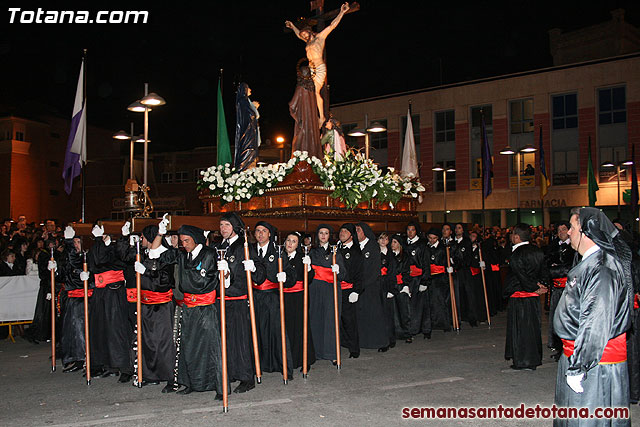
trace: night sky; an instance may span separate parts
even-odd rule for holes
[[[0,42],[1,79],[0,102],[3,108],[22,105],[36,110],[38,105],[47,105],[63,117],[70,118],[83,48],[88,48],[88,120],[90,124],[113,130],[128,129],[131,121],[135,122],[136,132],[142,131],[142,115],[128,112],[127,105],[143,96],[144,82],[167,100],[167,104],[151,113],[152,151],[176,150],[215,144],[216,126],[216,92],[219,69],[224,68],[223,90],[228,129],[232,139],[235,122],[235,82],[242,78],[253,89],[252,99],[260,102],[262,140],[284,134],[290,142],[293,122],[288,113],[288,103],[295,89],[295,64],[304,54],[304,43],[284,29],[284,21],[311,14],[307,0],[273,2],[217,1],[195,3],[158,1],[150,2],[41,2],[17,1],[2,7]],[[580,2],[450,2],[410,1],[398,2],[362,0],[360,11],[347,15],[327,40],[327,65],[333,103],[538,68],[552,65],[547,33],[550,28],[573,29],[609,20],[613,8],[626,8],[625,20],[640,27],[640,6],[637,1]],[[148,24],[9,24],[8,7],[19,7],[25,10],[148,10]],[[340,1],[326,0],[325,10],[339,8]]]

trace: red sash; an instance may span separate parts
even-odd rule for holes
[[[68,297],[79,298],[83,298],[84,296],[84,290],[82,287],[81,289],[77,289],[69,290],[67,292]],[[93,289],[88,289],[88,297],[91,297],[93,293]]]
[[[341,289],[344,290],[348,289],[352,289],[354,285],[352,284],[354,283],[350,283],[343,281],[341,281]]]
[[[553,279],[553,286],[557,288],[563,288],[566,286],[567,278],[568,277],[562,277],[564,278],[559,278]]]
[[[517,291],[511,295],[511,298],[520,298],[535,297],[539,297],[540,295],[534,292]]]
[[[636,309],[640,308],[640,305],[639,294],[635,294],[634,299],[634,309]]]
[[[196,294],[184,293],[184,298],[183,303],[188,307],[204,306],[214,304],[216,296],[216,291],[214,291],[204,294]]]
[[[137,289],[135,288],[126,288],[127,300],[128,302],[135,303],[137,302]]]
[[[491,271],[498,272],[500,271],[500,265],[498,264],[491,264]]]
[[[259,290],[265,291],[266,290],[278,289],[279,287],[279,283],[270,282],[267,278],[263,283],[259,285],[253,284],[253,288]]]
[[[608,341],[601,358],[598,364],[614,364],[624,362],[628,359],[627,358],[626,333],[622,333],[622,334]],[[563,345],[563,351],[566,356],[569,357],[574,353],[574,347],[575,341],[562,339]]]
[[[388,268],[386,267],[381,267],[381,274],[382,276],[386,276],[388,272]]]
[[[112,283],[116,283],[125,280],[124,275],[122,270],[112,270],[101,273],[94,274],[95,282],[95,286],[98,288],[103,288]]]
[[[445,267],[443,266],[431,264],[430,267],[430,271],[431,275],[435,275],[445,273]]]
[[[397,284],[403,284],[403,281],[402,274],[398,274],[397,276],[396,274],[396,280]]]
[[[474,276],[480,274],[480,268],[472,267],[470,267],[471,272],[472,276]]]
[[[419,268],[414,265],[410,265],[410,276],[413,277],[417,277],[422,275],[423,274],[423,270]]]
[[[247,295],[243,295],[234,297],[228,296],[225,295],[225,301],[244,300],[248,299]],[[220,300],[220,296],[218,296],[217,298],[218,302]]]
[[[333,273],[330,267],[324,267],[313,265],[312,264],[312,268],[313,268],[315,272],[314,279],[327,282],[328,283],[333,284]]]
[[[147,290],[141,290],[141,303],[146,304],[160,304],[170,302],[173,298],[173,294],[172,290],[165,292],[158,292]],[[136,288],[127,288],[127,298],[128,302],[135,303],[137,302],[137,292]]]
[[[287,293],[291,293],[300,292],[304,290],[304,285],[303,281],[297,281],[293,287],[283,289],[283,292]]]

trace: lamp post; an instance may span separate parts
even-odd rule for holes
[[[509,145],[499,152],[502,155],[516,155],[517,171],[517,207],[516,211],[517,215],[517,223],[521,222],[520,196],[521,178],[521,157],[522,153],[531,153],[537,151],[537,150],[534,146],[529,144],[517,151],[513,150]]]
[[[444,216],[444,220],[445,224],[447,221],[447,217],[446,196],[447,188],[446,184],[447,180],[447,172],[451,173],[456,171],[455,168],[451,167],[446,167],[446,168],[439,164],[432,168],[433,171],[438,172],[443,172],[443,186]]]
[[[368,117],[369,116],[365,115],[365,127],[353,129],[347,136],[358,137],[365,136],[365,155],[366,159],[370,159],[370,133],[376,133],[383,132],[387,130],[383,125],[378,122],[373,122],[369,127],[368,122]]]
[[[612,162],[605,162],[600,166],[604,168],[609,168],[616,167],[617,189],[617,215],[620,219],[621,211],[621,207],[620,184],[620,179],[621,167],[629,166],[633,164],[633,161],[628,160],[615,164]]]

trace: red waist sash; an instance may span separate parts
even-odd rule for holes
[[[287,293],[291,293],[300,292],[304,290],[304,285],[303,281],[297,281],[293,287],[283,289],[283,292]]]
[[[315,274],[314,279],[324,281],[328,283],[333,284],[333,273],[331,268],[329,267],[324,267],[313,265],[312,266],[313,270],[314,268]]]
[[[68,297],[79,298],[84,297],[84,290],[82,287],[81,289],[77,289],[69,290],[67,292]],[[93,293],[93,289],[88,289],[88,297],[91,297]]]
[[[566,286],[567,278],[568,277],[564,277],[562,278],[557,278],[553,279],[553,286],[559,288],[563,288]]]
[[[341,289],[344,290],[348,289],[352,289],[354,285],[352,284],[354,283],[350,283],[343,281],[341,281]]]
[[[491,264],[491,271],[498,272],[500,271],[500,265],[498,264]]]
[[[430,271],[431,275],[435,275],[445,273],[445,267],[443,266],[431,264],[430,267]]]
[[[170,302],[173,298],[173,294],[172,290],[165,292],[158,292],[147,290],[141,290],[141,303],[146,304],[160,304]],[[137,302],[137,292],[136,288],[127,288],[127,301],[133,303]]]
[[[640,305],[639,294],[635,294],[634,299],[634,309],[636,309],[640,308]]]
[[[183,304],[189,307],[204,306],[214,304],[216,296],[216,291],[214,291],[204,294],[196,294],[184,293],[184,297]]]
[[[259,290],[267,290],[278,289],[279,287],[279,283],[272,282],[267,279],[260,285],[253,284],[253,288]]]
[[[137,302],[137,289],[135,288],[126,288],[127,300],[129,302],[133,303]]]
[[[614,364],[624,362],[628,359],[627,358],[626,333],[622,333],[622,334],[608,341],[601,358],[598,364]],[[574,347],[575,341],[562,339],[563,345],[563,351],[566,356],[569,357],[574,353]]]
[[[249,297],[247,295],[235,296],[236,297],[226,296],[225,294],[225,301],[244,300],[245,300]],[[217,296],[217,300],[220,300],[220,296]]]
[[[480,274],[480,268],[472,267],[470,267],[471,272],[472,276],[474,276]]]
[[[381,274],[382,276],[386,276],[388,272],[388,268],[386,267],[381,267]]]
[[[95,286],[98,288],[104,288],[109,284],[124,281],[124,275],[122,270],[111,270],[102,273],[98,273],[94,274],[95,282]]]
[[[517,291],[510,296],[512,298],[518,298],[535,297],[539,297],[540,295],[534,292]]]
[[[403,284],[403,281],[402,274],[398,274],[397,276],[396,274],[396,280],[397,284]]]
[[[423,270],[419,268],[414,265],[410,265],[410,276],[413,277],[417,277],[422,275],[423,274]]]

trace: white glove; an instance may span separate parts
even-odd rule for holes
[[[479,267],[484,270],[486,267],[486,265],[484,261],[480,261],[479,263]]]
[[[109,246],[111,244],[111,240],[110,236],[107,235],[106,237],[105,235],[103,239],[105,246]]]
[[[411,295],[410,292],[409,288],[408,286],[404,286],[401,290],[400,293],[405,293],[409,296]]]
[[[453,267],[447,267],[446,269],[447,273],[451,273],[451,275],[454,271],[453,272]]]
[[[122,230],[122,236],[128,236],[130,233],[131,223],[128,221],[126,221],[121,230]]]
[[[92,233],[94,237],[102,237],[104,234],[104,227],[102,226],[95,225],[92,230]]]
[[[573,391],[577,393],[582,393],[584,390],[581,384],[582,378],[583,380],[584,375],[585,374],[581,373],[577,375],[567,375],[566,377],[566,381]]]
[[[209,230],[205,230],[204,232],[204,236],[206,240],[207,239],[209,234],[210,234],[210,231]]]
[[[159,230],[158,234],[163,235],[165,235],[167,232],[167,227],[169,223],[169,221],[167,218],[168,213],[165,213],[162,218],[162,219],[158,225],[159,229]]]
[[[64,238],[66,239],[70,239],[74,238],[75,234],[75,230],[70,226],[67,226],[64,231]]]
[[[47,293],[46,296],[46,300],[50,301],[52,297],[51,293]]]
[[[221,260],[217,262],[218,268],[219,271],[224,271],[225,273],[225,274],[230,271],[228,264],[229,263],[225,260]]]
[[[387,292],[387,298],[393,298],[394,296],[394,294],[390,292]]]
[[[424,285],[420,285],[419,288],[419,292],[423,292],[427,290],[428,287]]]
[[[54,270],[53,271],[57,270],[57,263],[58,262],[49,260],[48,265],[48,270],[50,271]]]
[[[141,274],[141,275],[145,273],[146,269],[146,267],[141,263],[137,261],[136,261],[134,265],[134,268],[136,272],[137,273]]]
[[[358,297],[359,297],[358,293],[354,292],[351,292],[348,297],[349,303],[354,303],[358,301]]]
[[[307,255],[305,255],[302,260],[303,264],[305,264],[307,267],[307,271],[311,271],[311,258]]]
[[[331,266],[332,272],[333,272],[337,274],[339,274],[340,270],[339,266],[338,264],[334,264]]]
[[[139,236],[135,235],[131,235],[129,239],[129,242],[130,246],[135,246],[138,241],[140,240]]]
[[[84,271],[80,272],[80,280],[84,281],[88,281],[90,277],[90,272],[87,272]]]
[[[242,263],[243,261],[245,271],[255,272],[256,270],[255,264],[253,260],[249,259],[250,260],[243,260]]]
[[[277,281],[282,283],[286,282],[287,278],[286,272],[280,272],[278,273],[277,274]]]

